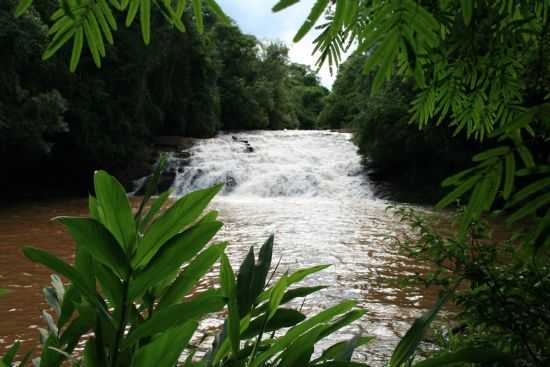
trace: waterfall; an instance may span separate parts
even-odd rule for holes
[[[223,181],[225,185],[222,195],[269,198],[273,197],[344,198],[372,197],[371,191],[356,147],[351,141],[351,134],[323,131],[258,131],[242,133],[223,133],[212,139],[199,140],[194,146],[187,151],[186,158],[179,159],[172,155],[170,163],[177,173],[174,185],[174,196],[180,196],[194,190],[207,187]]]

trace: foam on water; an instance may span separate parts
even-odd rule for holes
[[[348,197],[372,197],[357,150],[351,140],[351,134],[317,131],[259,131],[234,134],[221,134],[215,138],[198,141],[189,151],[191,156],[186,160],[171,159],[174,165],[185,165],[176,176],[174,196],[180,196],[190,191],[207,187],[219,182],[226,182],[223,195],[229,196],[270,198],[279,197],[329,198]]]

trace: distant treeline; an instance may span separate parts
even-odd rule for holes
[[[99,168],[122,172],[138,162],[151,159],[146,147],[154,136],[167,135],[211,137],[221,130],[301,128],[315,129],[328,90],[320,85],[318,75],[306,66],[289,62],[287,47],[279,43],[263,44],[252,36],[243,34],[236,25],[221,24],[213,14],[205,14],[205,33],[199,34],[190,15],[183,19],[187,32],[181,33],[167,25],[163,19],[152,18],[152,44],[145,47],[138,29],[124,27],[121,18],[115,44],[110,45],[102,69],[97,69],[86,51],[76,73],[68,73],[69,47],[47,63],[40,60],[47,42],[48,26],[47,16],[58,0],[37,1],[29,14],[17,19],[13,15],[16,0],[3,0],[0,4],[0,159],[6,178],[1,185],[19,193],[43,186],[46,192],[65,192],[69,188],[86,192],[91,171]]]

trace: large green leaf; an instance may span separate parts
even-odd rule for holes
[[[284,296],[285,291],[288,286],[288,277],[284,274],[277,282],[273,287],[270,296],[268,308],[268,320],[271,319],[276,312]]]
[[[5,354],[1,360],[1,362],[5,363],[5,365],[11,366],[17,353],[20,349],[21,343],[20,341],[16,341],[8,350]]]
[[[299,337],[282,353],[279,367],[285,367],[304,366],[308,364],[313,353],[315,344],[319,335],[324,327],[323,323],[318,325]]]
[[[362,309],[357,309],[350,311],[338,318],[334,321],[325,327],[325,328],[319,336],[321,340],[322,339],[330,335],[338,330],[343,328],[362,317],[366,311]]]
[[[139,225],[138,227],[140,231],[147,225],[142,222],[142,214],[144,209],[146,205],[149,201],[152,196],[157,190],[161,174],[166,169],[167,163],[167,158],[166,154],[161,154],[159,160],[155,165],[153,173],[149,176],[148,176],[144,185],[145,189],[144,195],[141,202],[137,212],[136,211],[135,218]],[[160,203],[153,214],[152,214],[151,218],[153,217],[163,204],[164,200]],[[150,211],[156,206],[153,204]],[[167,192],[171,192],[168,189]]]
[[[302,313],[292,309],[282,308],[278,308],[274,315],[269,320],[265,326],[265,330],[263,331],[269,332],[291,327],[305,320],[306,316]],[[260,316],[251,321],[245,332],[242,335],[242,339],[249,339],[259,334],[264,325],[265,315],[260,315]]]
[[[69,279],[73,284],[89,302],[95,305],[101,313],[107,319],[111,321],[112,319],[104,305],[102,300],[96,292],[95,289],[90,289],[87,283],[79,272],[71,266],[54,256],[44,251],[31,247],[26,247],[22,250],[25,256],[34,262],[40,263],[46,266],[55,272]]]
[[[230,341],[233,354],[235,355],[239,352],[240,340],[240,321],[236,289],[236,282],[234,273],[228,258],[224,253],[221,256],[220,283],[225,295],[228,299],[227,333]]]
[[[318,266],[314,266],[296,271],[288,276],[288,283],[289,285],[300,282],[308,276],[323,270],[331,266],[332,265],[316,265]]]
[[[197,283],[205,274],[209,272],[216,261],[217,261],[224,251],[228,243],[223,243],[211,246],[196,257],[176,279],[166,291],[160,301],[160,307],[164,307],[180,301]]]
[[[133,367],[171,367],[175,366],[181,354],[186,347],[198,326],[197,321],[189,321],[182,325],[169,329],[153,339],[152,341],[138,350],[135,356]]]
[[[251,247],[245,259],[241,265],[237,279],[237,295],[240,315],[242,316],[248,313],[251,309],[257,298],[262,292],[265,286],[267,277],[271,265],[274,237],[272,234],[263,245],[260,251],[257,264],[255,261],[253,247]]]
[[[158,196],[153,202],[153,203],[149,209],[141,222],[141,228],[145,228],[149,223],[158,213],[169,197],[172,191],[168,190]]]
[[[349,362],[351,359],[354,350],[359,347],[367,344],[374,340],[375,338],[371,336],[363,337],[359,336],[355,336],[349,340],[340,342],[333,345],[327,349],[323,351],[320,357],[315,361],[326,361],[330,360],[344,362]]]
[[[429,326],[437,314],[446,302],[448,298],[448,293],[447,295],[440,297],[431,309],[415,320],[411,327],[397,345],[392,354],[390,361],[390,367],[399,367],[408,361],[415,352]]]
[[[219,184],[210,188],[193,192],[180,199],[153,223],[145,234],[137,249],[135,256],[132,260],[132,264],[134,268],[141,268],[148,264],[162,246],[169,240],[184,229],[184,227],[192,223],[197,219],[208,204],[224,185]]]
[[[131,284],[129,295],[130,299],[134,299],[142,295],[147,289],[156,285],[167,277],[170,276],[181,267],[183,263],[193,258],[210,240],[222,226],[222,222],[211,222],[209,223],[195,225],[188,230],[174,237],[165,244],[151,261],[146,268],[138,272]]]
[[[283,297],[282,301],[281,299],[281,304],[284,304],[296,298],[301,298],[317,292],[320,290],[327,288],[327,286],[314,286],[312,287],[301,287],[292,289],[287,291]]]
[[[287,286],[290,286],[301,281],[310,275],[323,270],[331,266],[329,265],[318,265],[307,268],[298,270],[287,277]],[[287,298],[283,298],[284,302],[283,303],[290,301],[289,297],[295,298],[296,297],[302,297],[298,294],[301,292],[307,292],[312,293],[317,290],[310,288],[304,288],[300,291],[297,289],[288,291],[289,294],[284,296]],[[267,300],[270,296],[271,288],[259,294],[261,295],[257,299],[258,303],[259,302]],[[322,285],[318,290],[324,288]]]
[[[346,312],[355,306],[355,302],[351,301],[345,301],[341,303],[325,310],[295,326],[288,331],[285,335],[275,341],[270,348],[260,354],[251,362],[250,367],[257,367],[261,365],[270,358],[276,354],[282,351],[298,338],[298,337],[312,328],[322,323],[329,321],[336,316]]]
[[[132,346],[142,338],[148,337],[164,331],[170,328],[182,325],[189,321],[196,320],[207,314],[219,311],[225,306],[224,298],[212,292],[206,292],[185,303],[172,305],[154,313],[152,317],[147,320],[129,333],[124,343],[126,347]]]
[[[91,337],[85,344],[84,353],[84,366],[89,367],[103,367],[106,365],[102,361],[98,353],[98,345],[95,338]]]
[[[240,266],[237,278],[237,290],[236,288],[238,302],[238,306],[239,312],[241,317],[247,314],[250,310],[255,300],[255,296],[253,296],[250,290],[250,285],[252,281],[254,273],[255,258],[254,253],[253,247],[250,247],[249,251]]]
[[[136,228],[130,205],[125,191],[122,185],[113,177],[108,174],[104,171],[97,171],[94,176],[94,184],[97,200],[100,210],[101,221],[117,240],[121,247],[122,247],[128,255],[134,243],[136,235]]]
[[[81,314],[70,322],[63,332],[60,338],[60,345],[67,345],[64,349],[67,353],[72,353],[72,352],[80,340],[80,338],[91,330],[95,326],[96,322],[95,318],[93,318],[91,313],[84,313],[86,314]]]
[[[66,217],[59,217],[55,219],[65,225],[78,245],[83,248],[99,262],[109,267],[122,278],[126,277],[130,269],[126,256],[114,237],[111,234],[102,224],[95,220],[90,218]]]
[[[122,301],[124,291],[121,279],[112,272],[111,269],[101,264],[96,264],[95,269],[95,273],[103,294],[105,298],[109,301],[112,307],[116,307],[120,305]]]

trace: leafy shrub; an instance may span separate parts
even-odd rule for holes
[[[400,248],[405,255],[412,257],[432,270],[426,273],[413,275],[408,281],[419,282],[427,286],[439,287],[452,294],[451,298],[458,306],[457,325],[446,332],[440,343],[443,352],[466,346],[480,348],[489,346],[510,353],[520,366],[547,366],[550,361],[550,346],[547,341],[550,331],[550,307],[548,303],[550,296],[550,271],[547,254],[539,252],[535,258],[521,246],[523,242],[516,232],[515,238],[507,239],[501,234],[494,236],[488,223],[480,220],[469,224],[468,236],[464,238],[436,226],[439,222],[434,222],[411,209],[402,209],[397,211],[404,222],[408,223],[414,235],[407,240],[400,242]]]

